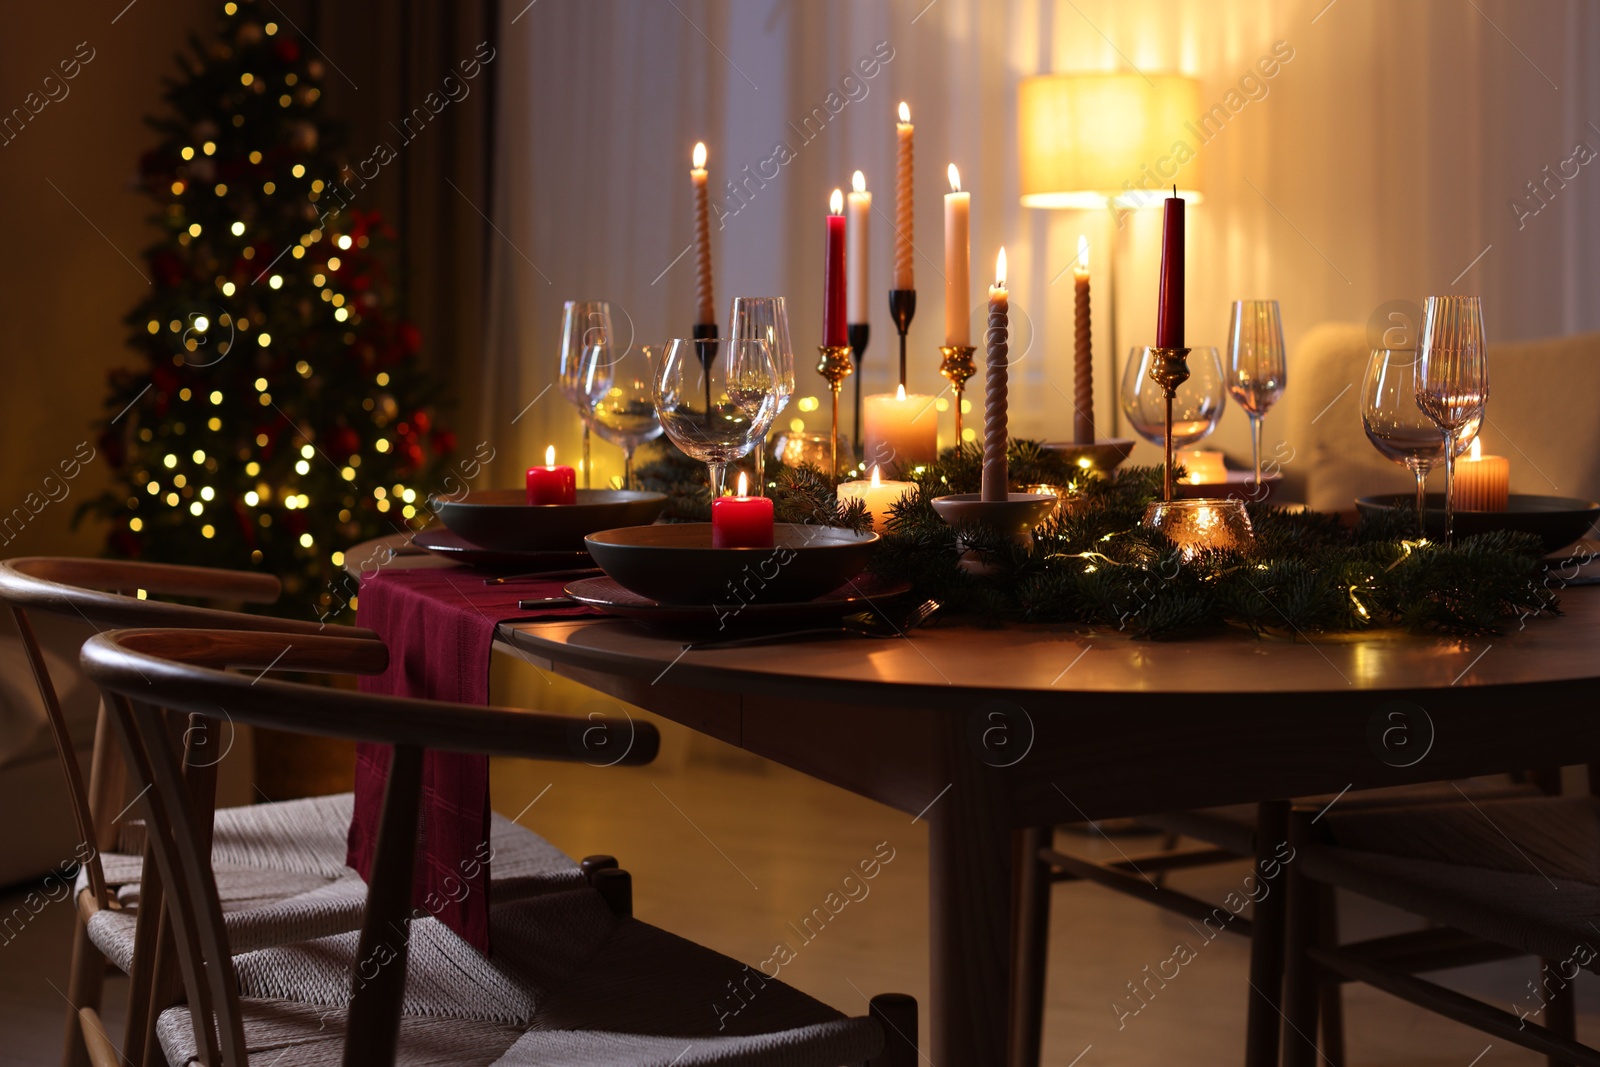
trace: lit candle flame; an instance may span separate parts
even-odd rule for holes
[[[704,142],[697,142],[694,147],[692,158],[693,166],[697,171],[705,168],[707,160],[707,150]]]
[[[1470,446],[1468,459],[1476,461],[1481,459],[1481,444],[1479,439],[1475,437]]]
[[[1007,272],[1006,253],[1003,245],[998,252],[996,263],[996,288],[1003,289],[1006,287],[1006,276]]]
[[[947,173],[952,192],[960,192],[961,188],[959,172],[955,164],[951,163],[948,167]]]
[[[546,467],[555,467],[555,450],[553,444],[548,446],[545,455]]]
[[[897,391],[896,398],[898,402],[905,402],[906,398],[906,393],[904,383],[897,385]]]
[[[1080,234],[1078,241],[1078,251],[1079,269],[1086,273],[1089,268],[1089,247],[1087,239],[1085,235]]]
[[[741,471],[738,478],[737,489],[737,496],[741,499],[747,498],[748,494],[748,484],[747,475]]]
[[[876,488],[881,487],[881,479],[879,466],[875,465],[872,469],[870,483],[872,487]]]
[[[833,215],[840,215],[843,211],[843,191],[837,188],[832,193],[830,200],[830,213]]]
[[[857,170],[853,173],[852,180],[852,190],[857,193],[862,193],[866,191],[866,183],[863,171]]]
[[[910,112],[907,104],[903,101],[899,103],[898,111],[898,115],[900,123],[905,124],[910,124]]]

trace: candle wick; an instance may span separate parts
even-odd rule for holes
[[[1174,199],[1178,196],[1175,182],[1172,187]]]

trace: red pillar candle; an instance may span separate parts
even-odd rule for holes
[[[830,200],[830,213],[826,220],[827,232],[825,267],[825,288],[824,345],[842,347],[848,345],[846,304],[846,233],[842,189],[835,189]]]
[[[571,505],[576,503],[576,472],[571,466],[555,466],[554,457],[555,451],[553,445],[547,448],[546,463],[543,467],[529,467],[526,472],[526,499],[528,505]]]
[[[717,548],[772,548],[774,544],[774,522],[773,499],[765,497],[748,497],[747,476],[741,472],[738,482],[738,495],[719,497],[712,502],[712,547]]]
[[[1177,196],[1174,186],[1174,196],[1166,199],[1164,205],[1162,256],[1160,274],[1157,332],[1156,345],[1161,348],[1180,348],[1184,346],[1185,320],[1184,280],[1185,230],[1184,200]]]

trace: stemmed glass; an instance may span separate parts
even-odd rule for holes
[[[1489,391],[1486,344],[1479,296],[1428,296],[1425,301],[1419,356],[1417,404],[1445,435],[1445,544],[1452,544],[1454,508],[1454,470],[1457,447],[1465,432],[1482,419]]]
[[[664,432],[683,452],[708,464],[712,497],[723,495],[726,464],[749,453],[768,431],[777,410],[779,391],[778,376],[766,341],[749,339],[721,341],[717,358],[708,365],[701,363],[698,342],[679,338],[669,342],[657,368],[653,400]]]
[[[1277,300],[1241,300],[1233,302],[1228,347],[1229,351],[1228,392],[1245,411],[1250,419],[1256,486],[1261,483],[1261,424],[1266,411],[1282,396],[1286,381],[1286,360],[1279,306]]]
[[[623,448],[625,455],[623,488],[633,490],[633,460],[637,446],[662,435],[662,427],[654,405],[654,385],[661,346],[631,346],[619,355],[614,343],[585,346],[580,365],[583,387],[590,404],[590,420],[601,437]]]
[[[1188,358],[1190,376],[1176,391],[1173,408],[1173,449],[1184,448],[1205,438],[1215,430],[1225,407],[1226,391],[1220,357],[1215,346],[1193,348]],[[1124,374],[1121,392],[1123,410],[1134,430],[1147,440],[1159,446],[1165,442],[1165,396],[1162,386],[1149,376],[1157,348],[1132,348]]]
[[[592,401],[584,380],[583,358],[586,347],[610,345],[614,340],[611,306],[608,301],[566,301],[563,306],[558,382],[562,396],[577,409],[583,422],[582,451],[583,486],[587,490],[591,485],[591,451]]]
[[[1444,456],[1445,440],[1443,432],[1418,405],[1420,360],[1415,349],[1372,349],[1366,370],[1362,396],[1362,422],[1368,439],[1381,454],[1411,471],[1416,479],[1416,508],[1419,537],[1425,533],[1426,477]],[[1458,437],[1455,454],[1461,455],[1477,433],[1478,422],[1474,419]]]
[[[761,340],[767,343],[774,365],[779,392],[773,417],[774,421],[786,406],[795,388],[794,362],[784,297],[734,297],[730,317],[730,339],[735,340]],[[755,466],[757,493],[764,496],[767,487],[765,476],[766,444],[764,438],[755,451]]]

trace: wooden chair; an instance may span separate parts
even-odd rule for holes
[[[168,895],[189,1004],[162,1014],[159,1027],[170,1063],[183,1067],[195,1059],[214,1067],[246,1064],[250,1055],[293,1047],[297,1063],[391,1064],[396,1062],[529,1064],[837,1064],[866,1062],[884,1067],[911,1067],[917,1062],[914,1001],[898,996],[876,998],[872,1017],[849,1019],[764,974],[632,919],[628,876],[617,868],[593,870],[589,887],[555,890],[491,909],[500,966],[539,982],[533,1019],[516,1025],[463,1011],[407,1016],[401,998],[416,973],[410,957],[417,923],[410,901],[424,748],[557,760],[592,760],[598,743],[606,747],[606,766],[645,764],[655,757],[659,735],[647,724],[572,719],[519,710],[380,697],[282,681],[265,671],[343,671],[363,655],[365,642],[342,638],[167,630],[132,630],[98,635],[83,647],[83,667],[108,696],[111,720],[137,781],[158,866],[174,891]],[[206,846],[203,814],[197,813],[162,711],[212,715],[220,707],[237,721],[284,730],[394,745],[362,929],[353,952],[348,1008],[242,996]],[[732,991],[740,1010],[714,1013]]]
[[[1304,1035],[1315,1031],[1321,991],[1351,981],[1364,982],[1411,1003],[1545,1055],[1552,1067],[1567,1064],[1600,1065],[1600,1050],[1576,1042],[1573,981],[1580,970],[1600,971],[1600,797],[1539,796],[1415,806],[1395,811],[1333,810],[1316,820],[1317,811],[1297,808],[1291,815],[1290,836],[1297,858],[1289,867],[1289,910],[1283,1061],[1286,1067],[1310,1067],[1319,1057]],[[1421,931],[1344,944],[1318,930],[1306,915],[1333,887],[1347,890],[1425,918],[1433,925]],[[1540,977],[1513,1001],[1511,1013],[1418,976],[1426,972],[1519,956],[1542,957]]]
[[[267,604],[278,596],[279,582],[270,576],[202,568],[92,559],[27,557],[0,561],[0,598],[10,606],[34,672],[58,753],[80,839],[78,907],[67,996],[71,1004],[63,1064],[78,1067],[88,1062],[89,1043],[108,1044],[98,1016],[107,959],[132,976],[124,1045],[129,1063],[139,1065],[156,1051],[153,1018],[182,992],[161,920],[162,885],[158,870],[149,864],[143,823],[124,821],[127,777],[102,711],[89,774],[85,776],[28,613],[41,610],[84,621],[92,626],[179,626],[309,635],[326,629],[313,621],[265,617],[150,599],[163,596]],[[235,947],[257,950],[359,927],[366,886],[344,863],[352,796],[338,795],[216,811],[211,849]],[[576,863],[530,832],[496,815],[492,833],[496,884],[539,874],[579,878]],[[183,731],[188,777],[197,803],[209,810],[226,731],[203,722]],[[387,651],[370,631],[340,628],[362,651],[350,664],[371,673],[385,668]]]

